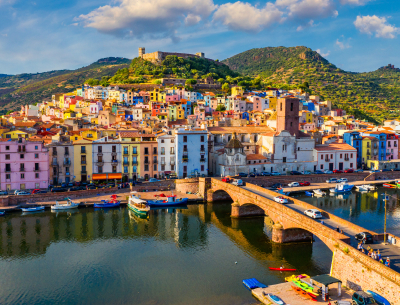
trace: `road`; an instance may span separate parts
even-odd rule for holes
[[[382,243],[375,243],[369,246],[375,250],[379,250],[383,258],[390,257],[391,264],[391,268],[396,271],[400,273],[400,248],[393,245],[385,245]],[[359,233],[330,219],[323,218],[324,225],[334,230],[338,228],[343,231],[343,234],[351,238],[351,246],[356,248],[358,242],[354,239],[355,234]],[[244,185],[242,188],[266,198],[274,201],[274,197],[266,193],[248,188]],[[299,213],[303,214],[305,209],[302,207],[293,203],[287,203],[286,206]],[[314,221],[321,222],[321,219],[315,220]]]

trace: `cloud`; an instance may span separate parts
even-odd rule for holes
[[[301,31],[309,27],[313,27],[314,26],[314,22],[315,21],[311,20],[309,22],[304,25],[301,25],[297,27],[297,31]]]
[[[365,3],[372,1],[370,0],[340,0],[340,3],[343,5],[350,5],[359,6],[367,4]]]
[[[276,5],[280,7],[285,7],[288,11],[288,16],[297,19],[313,19],[331,17],[336,17],[338,14],[335,4],[333,0],[277,0]]]
[[[329,56],[330,52],[330,51],[325,52],[327,53],[321,53],[323,52],[319,49],[317,49],[316,52],[320,54],[322,57],[326,57]]]
[[[344,49],[350,48],[351,47],[349,42],[350,38],[349,38],[347,42],[345,41],[340,41],[338,38],[335,43],[339,48],[343,50]]]
[[[136,38],[141,38],[144,36],[149,36],[154,38],[167,37],[175,39],[176,30],[181,26],[183,22],[187,25],[194,25],[204,18],[207,18],[216,8],[212,0],[204,0],[200,1],[194,0],[117,0],[118,5],[112,6],[108,5],[100,7],[85,15],[81,15],[74,20],[83,23],[85,27],[93,28],[102,33],[108,34],[120,37],[128,36]]]
[[[262,9],[247,3],[239,1],[234,3],[227,3],[220,6],[218,8],[214,14],[213,20],[217,22],[221,22],[231,30],[235,30],[251,32],[258,32],[276,23],[283,21],[283,13],[273,4],[269,2]]]
[[[388,24],[385,17],[379,17],[375,15],[371,16],[358,16],[354,22],[355,27],[362,33],[365,33],[371,35],[375,34],[375,37],[384,38],[388,38],[392,39],[395,38],[399,31],[399,29],[392,25]]]

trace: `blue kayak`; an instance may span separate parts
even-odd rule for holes
[[[369,293],[374,299],[378,304],[379,305],[391,305],[390,302],[385,299],[385,298],[378,294],[372,291],[368,290],[367,289],[367,293]]]
[[[95,203],[94,206],[96,208],[110,208],[119,207],[120,205],[120,201],[113,202],[109,202],[105,201],[102,203]]]
[[[305,191],[305,194],[308,196],[313,196],[313,192]]]
[[[265,294],[265,292],[264,295],[266,295],[268,298],[269,299],[274,303],[279,305],[283,305],[284,303],[278,296],[271,294],[267,293],[269,294]]]
[[[256,279],[254,278],[249,278],[251,279],[246,279],[242,281],[244,286],[250,290],[257,288],[267,288],[267,286],[261,283]]]

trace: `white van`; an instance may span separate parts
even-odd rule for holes
[[[243,186],[244,184],[242,180],[241,179],[237,179],[233,181],[232,184],[236,186]]]

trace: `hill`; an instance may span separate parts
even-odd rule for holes
[[[103,76],[111,76],[115,74],[118,69],[129,67],[131,60],[124,58],[111,57],[101,59],[87,66],[74,70],[58,70],[41,73],[29,74],[22,74],[11,76],[0,77],[0,113],[4,113],[9,110],[16,110],[21,105],[36,103],[49,98],[52,94],[72,91],[77,87],[83,84],[86,79],[91,78],[95,78]]]
[[[304,46],[295,47],[269,47],[249,50],[222,61],[233,70],[248,76],[259,76],[266,85],[287,88],[292,88],[307,85],[311,91],[325,99],[331,100],[336,107],[342,108],[362,119],[366,119],[370,121],[381,122],[386,119],[398,117],[399,113],[397,108],[400,101],[400,70],[391,66],[383,67],[373,72],[363,73],[356,73],[344,71],[329,62],[318,53]]]

